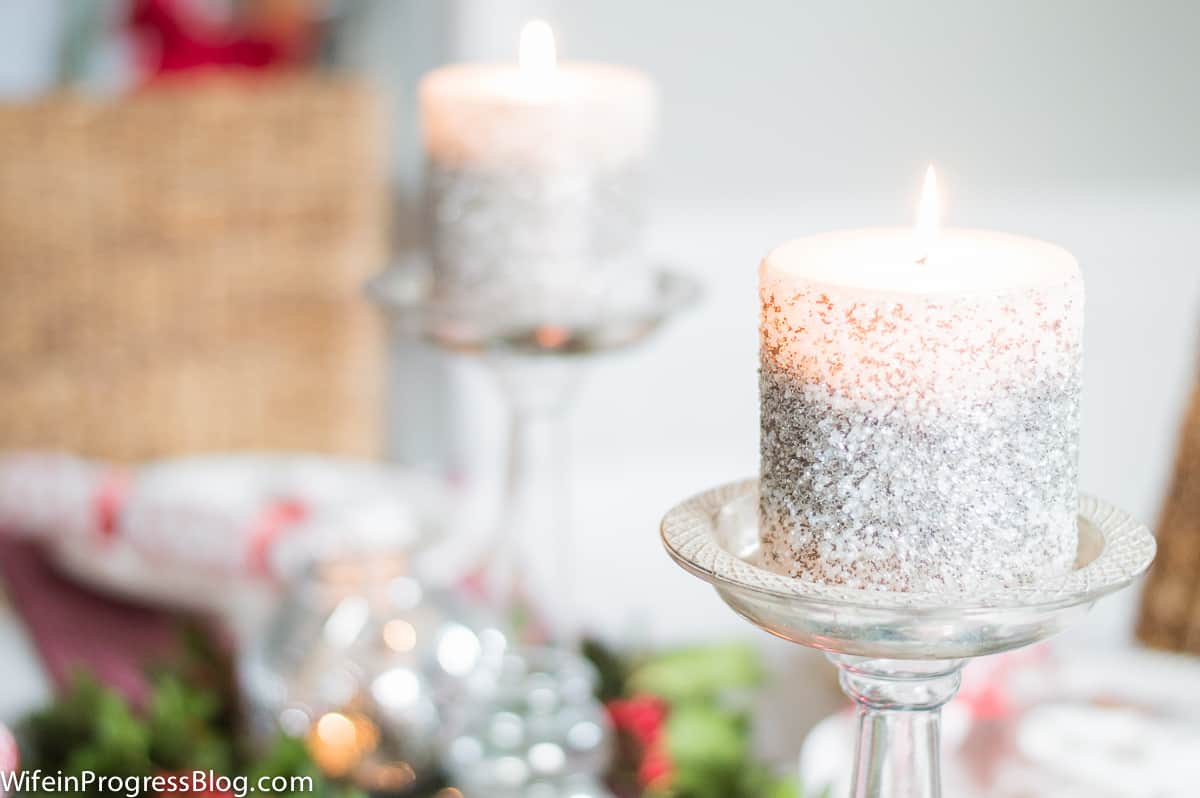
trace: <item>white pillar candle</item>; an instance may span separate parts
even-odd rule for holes
[[[771,252],[760,266],[761,322],[761,541],[765,565],[778,572],[823,583],[901,591],[964,590],[1023,583],[1070,568],[1076,555],[1077,463],[1084,284],[1075,258],[1057,246],[1017,236],[970,230],[936,231],[926,222],[917,229],[881,229],[831,233],[793,241]]]
[[[643,164],[653,136],[657,107],[655,87],[642,73],[607,64],[557,63],[552,35],[544,23],[533,22],[522,33],[519,64],[458,64],[437,69],[423,78],[418,95],[427,153],[431,240],[438,296],[474,310],[489,308],[531,321],[561,321],[588,308],[614,272],[639,259],[644,215]]]

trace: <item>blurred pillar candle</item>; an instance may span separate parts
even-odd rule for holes
[[[554,35],[544,22],[533,21],[522,30],[518,64],[454,64],[426,74],[418,91],[427,157],[427,195],[435,287],[439,299],[471,312],[521,322],[568,322],[591,311],[616,274],[635,266],[641,255],[644,220],[644,164],[656,123],[657,97],[653,83],[642,73],[620,66],[595,63],[558,63]]]
[[[785,574],[830,584],[903,591],[966,591],[1028,582],[1071,568],[1076,554],[1077,468],[1084,284],[1075,258],[1058,247],[1031,239],[980,230],[938,230],[935,179],[930,169],[917,229],[876,229],[831,233],[800,239],[773,250],[761,264],[761,536],[767,566]]]

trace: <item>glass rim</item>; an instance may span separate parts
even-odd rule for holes
[[[1089,603],[1124,587],[1146,571],[1155,556],[1156,542],[1149,529],[1130,515],[1093,496],[1080,496],[1078,527],[1082,546],[1100,546],[1093,556],[1070,571],[1029,584],[995,587],[968,593],[957,591],[894,591],[821,584],[808,580],[785,576],[760,567],[743,554],[735,554],[722,545],[718,532],[723,514],[736,504],[757,496],[758,479],[750,479],[719,486],[689,498],[671,509],[662,520],[660,535],[669,555],[682,567],[717,588],[791,603],[881,612],[892,610],[958,616],[973,612],[1059,608]]]

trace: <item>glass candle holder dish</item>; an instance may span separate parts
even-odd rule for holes
[[[684,569],[714,586],[721,599],[743,618],[777,637],[824,651],[838,668],[842,689],[857,705],[859,734],[851,794],[855,798],[938,798],[942,795],[939,764],[940,709],[959,689],[960,671],[968,659],[1029,645],[1076,623],[1098,599],[1128,586],[1153,560],[1156,542],[1147,528],[1116,508],[1091,497],[1081,500],[1078,515],[1078,554],[1074,569],[1037,582],[965,594],[952,592],[902,592],[852,588],[787,577],[761,567],[758,528],[758,482],[753,480],[717,487],[681,503],[664,517],[661,534],[668,553]]]

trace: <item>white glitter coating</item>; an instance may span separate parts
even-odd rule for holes
[[[587,320],[613,281],[643,262],[645,218],[645,174],[641,160],[612,168],[558,170],[546,173],[473,167],[449,167],[432,163],[428,166],[427,191],[431,252],[437,298],[471,315],[501,316],[511,324],[575,323]]]
[[[772,268],[767,260],[760,269],[761,314],[760,335],[761,452],[760,535],[765,565],[778,573],[829,585],[901,591],[970,591],[1025,584],[1069,570],[1075,558],[1083,284],[1077,268],[1058,281],[1006,291],[927,295],[838,287]]]

